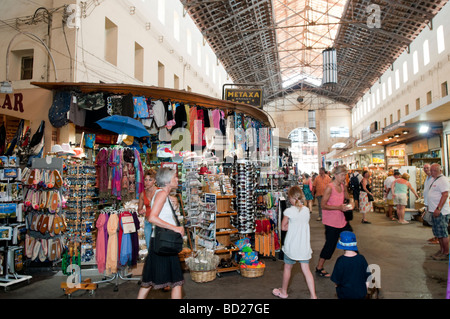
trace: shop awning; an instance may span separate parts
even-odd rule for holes
[[[77,82],[32,82],[30,84],[50,90],[76,90],[83,93],[103,92],[107,92],[115,94],[130,94],[138,96],[142,95],[156,99],[169,99],[173,101],[194,104],[199,106],[203,106],[207,108],[218,108],[227,111],[233,111],[245,113],[257,120],[261,121],[264,126],[269,127],[274,127],[274,122],[271,123],[268,113],[263,110],[246,104],[229,101],[213,98],[208,96],[181,90],[150,86],[145,86],[126,84],[96,83]]]

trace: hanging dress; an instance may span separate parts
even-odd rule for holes
[[[109,235],[107,249],[107,253],[105,269],[107,274],[117,273],[118,259],[118,236],[117,232],[119,224],[119,218],[117,214],[111,214],[108,221],[107,227],[108,235]]]

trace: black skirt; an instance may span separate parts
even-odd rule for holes
[[[184,278],[180,262],[178,255],[170,256],[166,256],[158,255],[150,248],[144,264],[141,287],[151,287],[155,289],[161,289],[167,287],[171,287],[182,286],[184,283]],[[151,239],[150,247],[153,247],[154,238]]]

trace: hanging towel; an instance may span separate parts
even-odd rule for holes
[[[117,214],[111,214],[108,221],[107,228],[108,233],[109,237],[108,239],[106,263],[105,269],[107,274],[117,273],[118,259],[118,237],[117,232],[119,224],[119,218]]]
[[[104,273],[106,266],[106,258],[107,236],[107,227],[105,230],[105,226],[107,225],[108,216],[105,214],[100,214],[97,220],[96,225],[98,232],[97,231],[96,252],[96,256],[97,266],[99,273]]]
[[[121,236],[120,257],[120,265],[124,266],[128,264],[128,262],[131,262],[132,253],[132,249],[131,234],[129,233],[125,233],[123,230],[123,218],[126,217],[132,217],[132,214],[129,212],[122,212],[120,215],[120,221],[122,237]],[[134,223],[134,218],[133,221]]]

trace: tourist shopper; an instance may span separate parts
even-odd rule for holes
[[[309,261],[312,255],[312,251],[310,241],[310,225],[309,227],[310,214],[309,209],[303,205],[301,201],[302,197],[302,189],[298,186],[292,186],[288,192],[288,199],[292,206],[288,208],[284,211],[284,216],[281,224],[282,230],[287,231],[282,249],[284,253],[284,267],[282,283],[282,288],[273,289],[272,293],[276,296],[282,298],[288,298],[287,292],[292,270],[295,263],[300,263],[302,271],[306,281],[310,294],[311,299],[316,299],[315,286],[314,279],[309,266]]]
[[[401,224],[409,224],[409,222],[405,220],[405,209],[407,204],[408,194],[407,195],[408,189],[412,191],[417,198],[419,197],[417,193],[413,188],[409,182],[409,174],[405,173],[400,176],[400,172],[397,171],[393,174],[396,178],[392,185],[393,197],[394,203],[397,207],[397,212],[398,222]]]
[[[433,212],[433,217],[432,228],[434,236],[438,238],[440,247],[440,250],[431,257],[436,260],[440,260],[449,261],[449,247],[448,228],[450,212],[449,197],[448,199],[450,187],[448,178],[442,174],[441,166],[438,164],[432,164],[430,169],[433,179],[430,185],[427,197],[428,208],[430,212]]]
[[[392,184],[395,180],[394,174],[394,170],[390,169],[388,173],[388,177],[385,179],[384,184],[384,191],[386,200],[388,207],[386,214],[387,217],[392,220],[396,220],[393,216],[393,209],[394,205],[392,195]]]
[[[150,202],[157,188],[156,185],[156,170],[150,169],[145,172],[144,185],[144,190],[139,196],[138,209],[138,213],[145,216],[144,223],[144,232],[147,249],[148,251],[150,248],[150,241],[152,230],[152,225],[149,221],[151,209]]]
[[[333,170],[334,180],[327,185],[321,202],[323,210],[323,218],[322,222],[325,227],[325,243],[321,252],[319,260],[315,270],[318,275],[322,277],[330,277],[330,274],[325,271],[324,268],[325,261],[330,259],[334,252],[341,232],[347,230],[351,231],[352,230],[350,225],[345,218],[344,212],[353,208],[353,203],[349,204],[344,204],[344,200],[349,198],[347,190],[345,186],[345,177],[347,170],[345,166],[338,166]]]
[[[366,214],[372,211],[373,211],[373,206],[372,201],[373,203],[374,199],[371,186],[370,177],[370,172],[368,171],[364,171],[362,175],[363,178],[360,184],[361,185],[360,189],[359,200],[359,210],[361,214],[362,212],[362,220],[361,222],[365,224],[370,224],[370,223],[366,218]]]
[[[138,299],[145,299],[152,288],[157,289],[168,287],[172,287],[171,294],[172,299],[181,299],[182,295],[182,287],[184,279],[178,255],[158,255],[153,250],[155,237],[153,236],[151,240],[150,249],[144,264],[141,287],[138,294]],[[184,235],[184,228],[181,226],[177,226],[169,199],[170,192],[178,187],[178,178],[175,170],[168,168],[160,168],[156,176],[156,183],[161,188],[156,191],[151,202],[151,209],[149,221],[154,225],[159,227],[166,228]]]
[[[364,299],[367,294],[367,289],[368,285],[367,280],[371,274],[368,270],[368,263],[363,255],[359,254],[357,244],[356,237],[353,232],[343,231],[337,244],[337,248],[344,250],[344,254],[337,258],[332,275],[330,279],[336,284],[336,291],[338,299]]]
[[[306,203],[306,205],[309,209],[311,213],[312,211],[313,200],[312,189],[312,180],[309,174],[305,173],[304,172],[302,181],[303,189],[303,193],[305,197]]]
[[[322,220],[322,208],[321,204],[323,195],[326,187],[331,182],[331,178],[326,173],[324,168],[323,167],[319,169],[319,175],[314,179],[313,186],[313,195],[317,198],[318,206],[319,216],[317,219],[318,221]]]
[[[431,165],[429,164],[425,164],[423,168],[424,172],[427,176],[424,183],[423,188],[423,192],[424,204],[425,208],[424,213],[425,215],[428,211],[429,213],[428,206],[428,192],[430,187],[431,181],[432,183],[433,178],[431,175]],[[439,243],[438,238],[434,236],[433,238],[428,239],[429,242],[434,244],[438,244]]]

